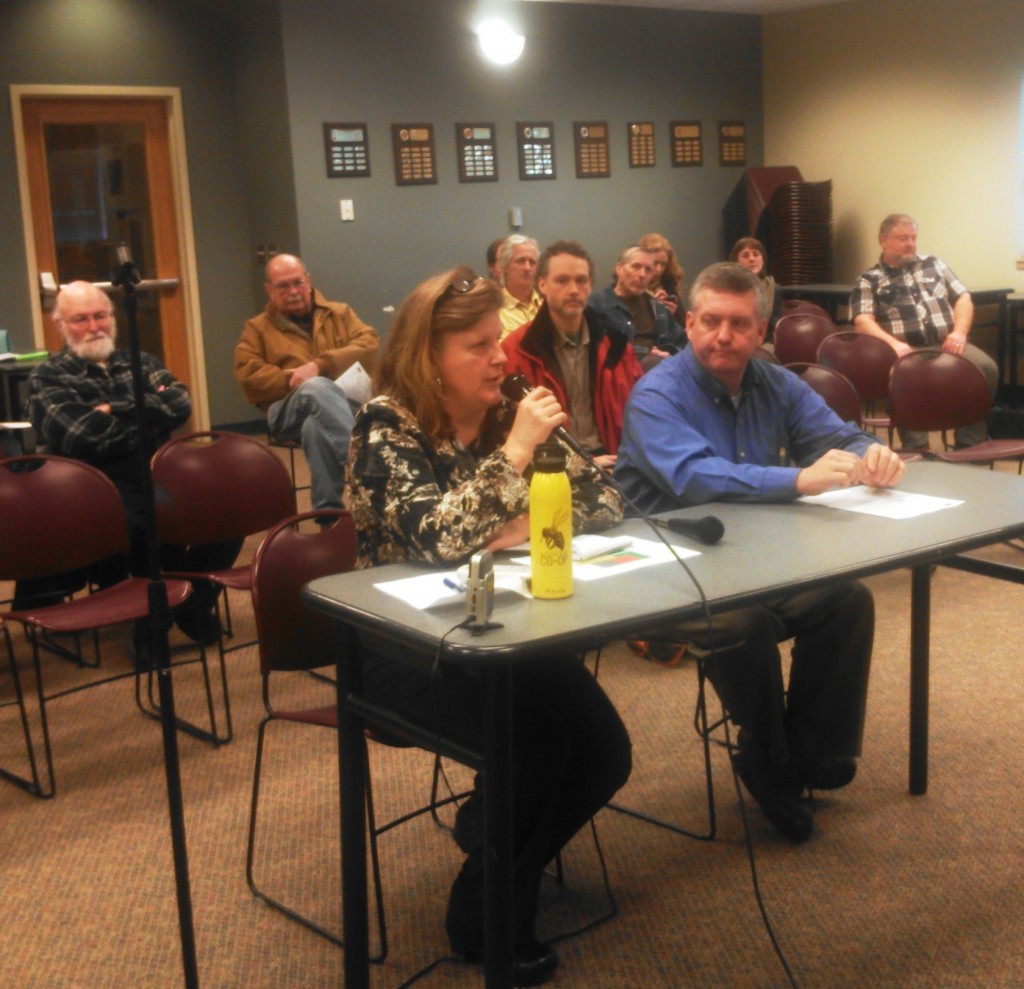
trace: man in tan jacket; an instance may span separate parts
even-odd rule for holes
[[[247,399],[266,412],[269,432],[277,439],[300,439],[310,468],[313,508],[340,507],[350,435],[358,403],[350,399],[335,379],[358,362],[368,374],[372,372],[379,348],[379,337],[347,304],[328,301],[312,286],[310,275],[300,258],[282,253],[267,263],[265,289],[270,300],[264,312],[248,320],[235,350],[234,372]]]

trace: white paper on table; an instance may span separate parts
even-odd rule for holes
[[[612,550],[605,555],[592,558],[586,562],[573,564],[573,578],[586,581],[619,575],[648,566],[676,560],[669,548],[659,541],[636,538],[631,538],[628,546]],[[685,558],[700,555],[698,551],[675,545],[676,552],[680,558]],[[512,558],[512,563],[529,564],[530,557]]]
[[[466,596],[464,576],[452,571],[431,571],[412,577],[378,583],[374,587],[401,600],[419,610],[426,610],[431,607],[464,603]],[[513,591],[527,598],[531,597],[523,579],[530,571],[517,566],[514,573],[510,567],[507,573],[495,572],[495,591]],[[459,587],[448,586],[446,580]]]
[[[909,519],[962,504],[961,500],[919,494],[892,488],[881,488],[857,485],[849,488],[833,490],[814,496],[803,496],[799,500],[806,503],[893,519]]]
[[[335,383],[344,391],[347,398],[361,406],[367,402],[372,396],[372,381],[370,376],[359,362],[357,361],[335,379]]]
[[[598,534],[581,534],[572,538],[572,552],[574,562],[579,563],[586,562],[599,557],[603,557],[630,546],[633,542],[633,538],[627,535],[617,536],[606,536]]]

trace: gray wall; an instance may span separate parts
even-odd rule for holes
[[[242,323],[253,307],[244,175],[239,166],[234,89],[223,29],[191,4],[164,0],[5,0],[0,6],[0,83],[6,89],[11,84],[179,86],[182,92],[212,422],[218,423],[252,418],[252,411],[242,398],[231,374],[233,348]],[[0,115],[0,229],[6,249],[0,271],[0,325],[12,330],[13,343],[22,350],[31,347],[31,318],[10,111]]]
[[[671,240],[689,274],[720,256],[720,211],[743,169],[718,166],[717,120],[739,119],[747,121],[750,165],[762,162],[760,19],[756,17],[571,4],[525,3],[505,5],[503,12],[520,23],[528,41],[524,57],[513,67],[492,67],[481,59],[471,27],[478,3],[393,0],[371,3],[308,0],[293,5],[282,22],[301,249],[321,289],[354,305],[363,318],[384,332],[392,318],[383,309],[395,306],[420,279],[463,260],[482,270],[486,244],[508,232],[507,207],[522,206],[525,232],[544,244],[562,236],[580,239],[596,258],[599,285],[609,280],[618,251],[646,232],[659,231]],[[439,182],[434,186],[396,187],[389,125],[401,122],[433,122],[438,154]],[[328,179],[325,173],[322,122],[350,120],[369,123],[372,176],[358,179]],[[455,161],[454,122],[493,121],[498,126],[499,182],[460,185]],[[553,181],[520,181],[513,124],[530,119],[554,121],[558,178]],[[611,179],[575,179],[571,125],[573,120],[607,120],[611,130]],[[704,168],[671,168],[668,145],[668,121],[699,118],[704,124]],[[656,168],[628,168],[626,123],[652,119],[656,125]],[[339,198],[353,198],[356,221],[343,224],[337,216]]]
[[[385,334],[394,308],[419,279],[463,260],[482,270],[486,244],[508,232],[507,207],[522,206],[525,232],[545,243],[562,236],[580,239],[596,257],[600,285],[608,281],[618,250],[646,232],[659,231],[672,240],[689,275],[719,256],[720,210],[743,171],[717,165],[717,120],[744,119],[748,128],[748,164],[761,165],[763,153],[759,17],[551,3],[490,4],[519,22],[528,39],[525,55],[515,67],[493,68],[480,59],[471,27],[476,4],[466,0],[376,0],[218,0],[4,0],[0,5],[0,82],[172,86],[182,88],[212,422],[250,421],[259,414],[244,402],[231,374],[232,351],[243,321],[263,302],[255,244],[271,242],[303,254],[321,290],[353,304],[362,317]],[[0,228],[6,247],[0,271],[0,325],[11,329],[16,348],[30,346],[30,313],[10,113],[0,115]],[[425,121],[435,124],[440,182],[435,186],[399,188],[394,184],[390,124]],[[358,180],[326,179],[322,123],[339,120],[366,120],[370,130],[372,177]],[[496,123],[500,181],[470,185],[457,182],[453,123],[475,118]],[[518,177],[513,124],[520,119],[551,119],[555,125],[558,179],[523,183]],[[611,179],[576,180],[570,124],[586,119],[607,120],[611,129]],[[702,119],[705,167],[672,169],[667,155],[670,119]],[[657,130],[657,167],[632,171],[626,161],[625,126],[631,120],[654,120]],[[338,199],[354,199],[356,221],[342,224],[338,218]]]
[[[256,245],[275,244],[281,250],[296,250],[299,243],[294,175],[288,118],[287,81],[281,37],[281,11],[277,0],[244,0],[239,5],[231,30],[235,88],[238,95],[237,121],[240,150],[246,182],[247,210],[251,240],[248,258],[255,306],[262,306],[267,301],[263,290],[264,266],[257,258]]]

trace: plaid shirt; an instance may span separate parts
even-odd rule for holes
[[[916,347],[941,344],[954,326],[953,306],[959,297],[968,291],[944,262],[932,256],[919,256],[905,267],[893,267],[881,260],[858,279],[850,300],[851,320],[862,314],[872,316],[880,326],[896,338]]]
[[[66,349],[34,369],[29,379],[28,416],[41,440],[54,453],[79,459],[97,465],[131,456],[139,449],[129,353],[123,350],[113,351],[106,367],[83,359]],[[191,401],[187,389],[154,356],[142,353],[142,371],[146,382],[145,407],[148,422],[156,436],[165,435],[188,419],[191,414]],[[106,402],[111,406],[110,414],[98,411],[96,407]]]

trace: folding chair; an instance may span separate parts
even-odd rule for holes
[[[991,402],[988,387],[982,372],[963,356],[927,350],[908,353],[894,362],[890,384],[890,412],[893,427],[913,431],[947,431],[987,420]],[[956,463],[993,464],[997,460],[1017,460],[1020,474],[1024,465],[1024,439],[991,439],[976,445],[957,450],[929,451],[925,457]]]
[[[181,547],[233,542],[263,531],[295,512],[295,500],[286,468],[264,443],[241,434],[222,431],[205,431],[178,437],[160,447],[151,459],[160,542]],[[227,590],[252,591],[252,566],[247,564],[209,571],[169,571],[171,575],[192,581],[205,580],[217,588],[217,615],[221,615],[220,604],[222,600],[224,620],[217,641],[226,710],[227,741],[233,733],[224,654],[254,644],[250,642],[225,647],[224,638],[233,634]]]
[[[842,374],[834,369],[817,364],[796,363],[785,365],[787,369],[800,376],[802,380],[821,396],[829,407],[845,422],[851,422],[860,427],[862,423],[861,416],[861,399],[852,383]]]
[[[282,521],[266,534],[252,562],[253,602],[257,626],[263,697],[265,713],[259,725],[248,835],[246,875],[250,890],[271,906],[340,947],[344,942],[335,934],[258,887],[255,872],[256,833],[266,730],[273,721],[338,730],[336,699],[332,696],[329,703],[315,708],[283,709],[273,706],[271,694],[272,674],[312,670],[333,663],[336,645],[334,624],[327,616],[308,608],[300,598],[303,585],[318,577],[352,569],[356,559],[356,536],[351,514],[334,508],[300,514]],[[439,756],[435,756],[434,773],[430,803],[383,825],[376,824],[368,766],[366,795],[371,859],[380,936],[380,953],[374,960],[381,961],[387,956],[388,946],[377,844],[378,836],[407,821],[467,796],[462,793],[438,800]],[[367,730],[367,739],[400,748],[412,745],[391,733]],[[314,520],[320,524],[315,531],[302,531],[299,526]]]
[[[66,571],[82,569],[128,551],[128,532],[123,502],[114,484],[100,471],[79,461],[48,455],[29,455],[0,462],[0,572],[0,580],[32,579]],[[120,674],[50,694],[46,693],[40,659],[42,634],[77,634],[149,617],[149,578],[132,577],[97,592],[54,604],[8,612],[1,617],[21,624],[31,645],[45,754],[46,778],[41,780],[25,719],[32,778],[3,770],[1,775],[39,797],[53,797],[56,788],[46,702],[72,692],[136,673]],[[192,592],[187,580],[166,580],[169,607],[181,606]],[[215,731],[212,697],[204,653],[201,652],[211,724]],[[8,629],[4,631],[12,671],[17,678],[13,647]],[[69,516],[68,505],[82,506],[86,509]],[[23,719],[27,718],[24,703],[20,704]]]
[[[817,363],[835,369],[847,377],[853,385],[865,406],[867,413],[863,418],[863,425],[870,429],[887,429],[890,447],[893,441],[893,432],[889,415],[876,415],[876,405],[888,402],[891,369],[896,360],[896,352],[882,340],[858,331],[841,331],[823,338],[818,350]]]
[[[816,363],[819,346],[826,337],[838,331],[829,318],[812,313],[795,313],[791,315],[781,317],[775,325],[773,338],[776,358],[780,364],[785,365],[793,363]]]

